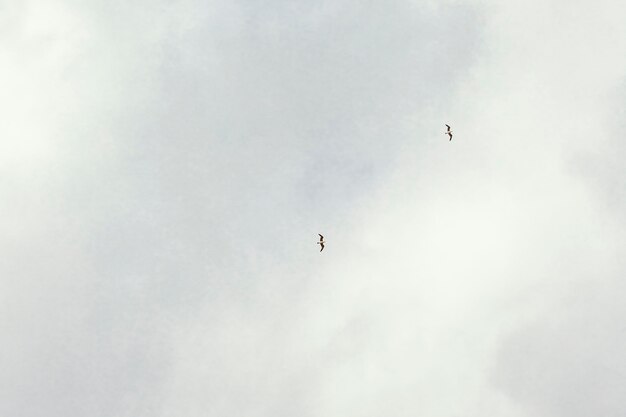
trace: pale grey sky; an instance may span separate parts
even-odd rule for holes
[[[618,0],[497,2],[488,0],[418,1],[144,1],[9,0],[0,2],[0,415],[21,417],[254,416],[350,417],[401,416],[620,417],[626,407],[625,249],[626,245],[625,143],[626,5]],[[316,233],[323,233],[329,243],[320,255]],[[448,122],[456,133],[451,143],[443,133]]]

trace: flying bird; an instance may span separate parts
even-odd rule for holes
[[[316,243],[321,246],[320,253],[324,248],[324,238],[321,234],[317,234],[321,237],[320,238],[319,242]]]
[[[449,139],[451,142],[452,138],[452,135],[453,137],[452,132],[450,126],[446,124],[447,130],[444,134],[446,134],[451,138]]]

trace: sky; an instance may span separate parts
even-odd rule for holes
[[[322,417],[416,416],[433,417],[555,417],[622,416],[626,405],[626,282],[626,145],[621,136],[626,128],[626,4],[617,0],[578,1],[408,0],[369,1],[201,0],[147,1],[3,0],[0,9],[0,415],[23,417],[111,416]],[[320,254],[317,233],[324,234],[327,245]],[[446,122],[453,127],[453,141],[444,136]]]

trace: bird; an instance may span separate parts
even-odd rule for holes
[[[319,242],[316,243],[321,246],[320,253],[324,248],[324,238],[321,234],[317,234],[321,237],[320,238]]]
[[[447,130],[444,134],[445,134],[449,135],[450,139],[449,138],[450,142],[452,139],[452,135],[453,137],[452,132],[450,126],[446,124]]]

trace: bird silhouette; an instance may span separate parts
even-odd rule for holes
[[[449,136],[449,141],[453,140],[452,139],[452,135],[453,137],[452,132],[450,126],[446,124],[447,130],[444,134],[450,135]]]
[[[317,234],[321,237],[320,238],[319,242],[317,242],[321,247],[320,252],[323,251],[324,247],[324,238],[321,234]]]

